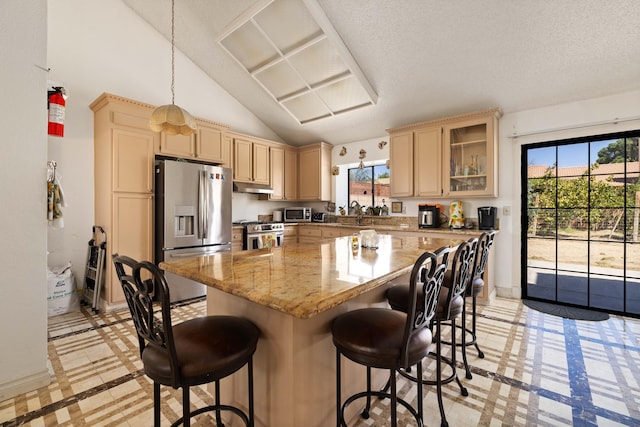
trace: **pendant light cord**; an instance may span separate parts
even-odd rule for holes
[[[172,69],[171,76],[171,86],[172,100],[172,104],[175,104],[174,75],[175,71],[175,41],[174,43],[175,35],[175,26],[174,19],[175,0],[172,0],[171,21],[171,69]]]

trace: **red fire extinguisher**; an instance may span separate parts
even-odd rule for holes
[[[60,87],[54,87],[48,91],[48,134],[50,135],[62,137],[64,136],[64,127],[65,109],[64,88]]]

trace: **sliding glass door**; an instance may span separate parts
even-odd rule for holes
[[[523,278],[522,289],[524,297],[640,316],[640,245],[639,234],[640,194],[638,152],[640,131],[523,146],[522,159],[523,231]]]

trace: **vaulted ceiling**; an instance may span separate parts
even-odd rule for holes
[[[506,0],[275,0],[299,3],[311,8],[318,6],[342,40],[377,97],[373,105],[303,124],[294,119],[280,104],[223,49],[218,40],[238,19],[269,4],[270,0],[176,0],[176,47],[283,139],[294,146],[320,141],[339,144],[385,135],[385,129],[444,116],[497,107],[508,113],[640,89],[640,2],[636,0],[546,0],[528,1]],[[170,40],[170,0],[122,0],[159,32]],[[284,28],[291,23],[291,16],[282,16],[280,23]]]

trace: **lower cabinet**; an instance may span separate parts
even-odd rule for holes
[[[232,252],[242,251],[243,249],[243,234],[244,226],[241,226],[237,227],[233,227],[232,230]]]
[[[111,254],[116,253],[128,256],[140,261],[144,260],[153,261],[153,232],[152,221],[148,220],[153,217],[154,202],[152,194],[146,193],[141,194],[133,193],[115,193],[113,197],[112,222],[110,229],[111,235],[107,237],[111,240],[111,252],[107,254],[107,264],[105,280],[105,288],[107,304],[119,303],[125,300],[122,289],[111,263]]]
[[[322,240],[322,227],[317,226],[298,225],[298,243],[313,243],[318,242]]]
[[[297,243],[298,241],[298,227],[299,226],[291,224],[293,225],[285,225],[284,230],[284,246],[288,243]]]

